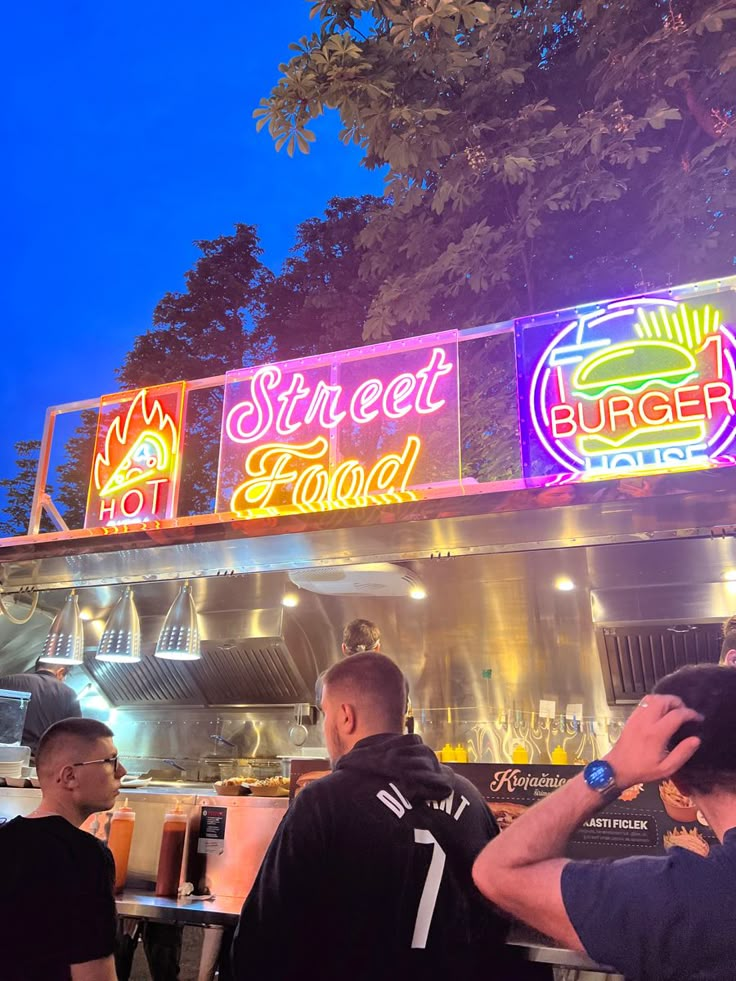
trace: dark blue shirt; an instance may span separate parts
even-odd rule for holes
[[[41,737],[47,728],[57,722],[70,717],[81,717],[80,704],[73,689],[56,678],[51,672],[42,669],[38,671],[12,675],[0,678],[0,689],[30,692],[31,696],[27,710],[21,743],[30,747],[34,756]]]
[[[561,882],[562,897],[568,915],[589,956],[600,963],[614,967],[628,978],[644,981],[732,981],[736,976],[736,931],[733,926],[736,906],[736,831],[735,827],[727,832],[722,846],[713,846],[707,858],[679,847],[673,848],[666,856],[633,858],[614,861],[570,862],[563,870]]]

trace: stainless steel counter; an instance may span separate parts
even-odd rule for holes
[[[243,904],[244,897],[215,896],[212,900],[190,902],[186,899],[180,900],[157,897],[152,893],[127,890],[115,899],[119,915],[168,922],[176,922],[184,925],[205,926],[234,926]]]
[[[165,922],[175,922],[184,925],[234,927],[245,897],[216,896],[211,900],[193,902],[155,897],[152,893],[127,890],[115,901],[120,915]],[[613,973],[612,969],[598,965],[583,953],[562,948],[549,939],[522,925],[512,927],[508,943],[525,950],[527,958],[532,961],[608,974]]]

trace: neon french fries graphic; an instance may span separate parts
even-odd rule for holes
[[[728,450],[736,435],[736,338],[717,310],[709,305],[700,308],[660,298],[639,298],[632,301],[618,301],[567,324],[546,349],[533,372],[529,393],[530,418],[537,436],[549,455],[566,471],[593,477],[622,472],[640,472],[709,466]]]
[[[178,473],[179,442],[183,383],[151,390],[141,389],[129,403],[124,395],[103,397],[101,407],[101,424],[104,417],[108,425],[99,428],[87,511],[86,527],[169,517],[173,514],[174,488]]]

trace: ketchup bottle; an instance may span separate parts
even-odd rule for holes
[[[178,892],[187,826],[187,815],[182,811],[178,799],[172,812],[165,813],[155,892],[155,896],[163,896],[176,897]]]
[[[135,811],[128,806],[128,800],[126,799],[121,807],[113,811],[110,826],[108,845],[113,855],[115,866],[115,893],[123,892],[126,883],[130,851],[135,822]]]

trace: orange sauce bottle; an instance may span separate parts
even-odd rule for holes
[[[121,807],[114,810],[111,819],[108,846],[112,852],[115,864],[115,892],[119,893],[123,891],[126,882],[131,845],[135,822],[135,811],[129,807],[127,798]]]
[[[155,895],[173,897],[177,896],[181,872],[187,826],[187,816],[182,810],[177,799],[174,810],[165,814],[155,890]]]

